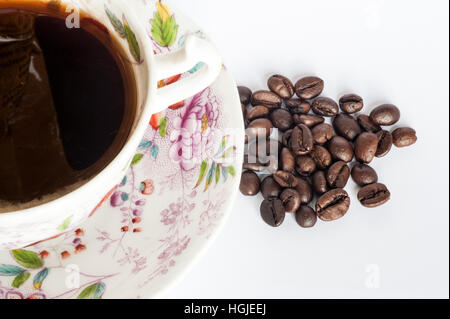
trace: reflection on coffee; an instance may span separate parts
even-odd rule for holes
[[[48,198],[60,196],[72,190],[96,175],[110,163],[125,144],[134,121],[136,109],[136,90],[132,68],[122,48],[110,35],[105,26],[81,13],[81,28],[67,29],[65,8],[48,7],[37,1],[27,5],[15,6],[12,1],[0,4],[0,213],[7,205],[34,202],[39,205]]]

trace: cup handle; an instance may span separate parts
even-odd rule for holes
[[[222,60],[217,49],[209,42],[194,35],[190,35],[186,37],[185,46],[177,52],[159,55],[154,56],[153,77],[157,81],[169,78],[169,77],[186,72],[193,68],[199,62],[205,63],[199,70],[187,78],[182,79],[168,86],[158,89],[152,99],[154,103],[152,112],[156,113],[162,111],[171,105],[175,104],[200,92],[212,84],[219,75],[222,68]]]

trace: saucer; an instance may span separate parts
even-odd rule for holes
[[[22,249],[0,252],[0,299],[49,299],[72,298],[88,299],[109,298],[151,298],[160,296],[167,289],[180,280],[194,262],[211,244],[225,222],[238,190],[242,163],[244,127],[236,85],[230,72],[224,67],[218,79],[208,88],[191,98],[176,104],[149,119],[149,126],[133,159],[131,166],[123,180],[107,194],[89,220],[78,229],[66,233],[59,237],[38,243]],[[185,35],[190,34],[205,37],[202,31],[180,13],[162,2],[155,8],[141,0],[138,16],[147,24],[148,35],[153,41],[155,54],[162,54],[175,50],[184,45]],[[202,67],[201,62],[185,74],[161,81],[158,86],[163,87],[195,72]],[[61,230],[68,229],[71,221],[67,219],[59,226]]]

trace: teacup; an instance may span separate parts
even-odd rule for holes
[[[148,125],[152,114],[156,113],[205,89],[218,77],[222,66],[222,61],[216,49],[210,42],[195,35],[186,36],[184,48],[179,51],[163,55],[154,55],[152,42],[146,22],[139,18],[140,14],[129,1],[117,0],[41,0],[43,3],[62,4],[75,12],[79,10],[93,18],[107,28],[109,33],[122,43],[124,48],[130,55],[128,60],[132,63],[136,81],[138,106],[133,126],[127,141],[120,152],[100,173],[78,188],[67,194],[38,206],[0,213],[0,250],[7,250],[19,248],[50,238],[56,237],[70,230],[75,229],[92,215],[110,196],[132,163],[135,152]],[[139,47],[140,61],[136,61],[136,56],[128,41],[117,33],[117,16],[126,19],[127,24],[134,34],[137,41],[134,45]],[[178,82],[158,89],[158,81],[186,72],[201,62],[203,66],[193,74],[182,78]],[[157,6],[157,0],[148,0],[163,11],[163,7]],[[34,2],[38,0],[22,0],[25,6],[29,2]],[[105,195],[99,199],[99,194]],[[20,1],[16,0],[14,6]]]

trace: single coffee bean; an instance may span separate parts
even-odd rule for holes
[[[324,88],[324,81],[321,79],[317,77],[312,76],[308,76],[301,79],[297,81],[295,85],[295,89],[297,96],[305,100],[309,100],[314,98],[320,95],[322,92]]]
[[[321,195],[329,191],[325,173],[324,171],[318,171],[313,174],[312,179],[312,188],[315,193],[319,195]]]
[[[311,107],[311,105],[309,102],[301,100],[302,99],[293,99],[285,102],[285,104],[287,108],[291,114],[306,114],[310,111]]]
[[[372,133],[365,132],[360,134],[356,141],[354,145],[356,159],[360,162],[368,164],[373,160],[377,151],[378,145],[378,138],[376,134]]]
[[[302,124],[295,127],[292,132],[290,139],[290,148],[295,155],[305,155],[311,152],[314,146],[314,142],[311,131],[307,126]]]
[[[303,115],[294,114],[293,117],[294,123],[297,125],[301,125],[301,124],[305,125],[310,128],[314,127],[319,124],[324,123],[325,119],[323,117],[312,115],[307,115],[301,114]]]
[[[274,127],[278,128],[279,130],[283,132],[292,128],[293,124],[293,119],[291,114],[285,109],[276,109],[271,113],[270,118]]]
[[[293,130],[291,130],[293,129],[289,130],[283,133],[282,138],[282,142],[283,146],[284,146],[289,148],[290,146],[290,140]]]
[[[311,184],[305,179],[297,176],[298,184],[295,188],[297,192],[298,192],[300,196],[301,204],[309,204],[313,199],[313,194]]]
[[[248,196],[255,196],[259,193],[260,189],[260,182],[259,178],[255,173],[250,171],[247,171],[242,173],[242,175],[240,185],[240,190],[243,195]]]
[[[340,107],[342,111],[348,114],[353,114],[359,112],[363,109],[364,105],[363,100],[359,95],[353,94],[348,94],[343,96],[342,96],[339,101]]]
[[[376,157],[380,158],[386,156],[390,151],[392,147],[393,143],[393,138],[392,134],[388,131],[383,130],[376,133],[378,140],[378,144],[377,151],[375,155]]]
[[[268,85],[269,89],[283,99],[287,100],[291,98],[294,94],[295,93],[293,84],[292,83],[289,79],[281,75],[275,75],[270,77],[268,81]]]
[[[281,200],[274,198],[266,199],[262,202],[260,209],[262,219],[269,225],[273,227],[279,227],[283,222],[285,218],[285,209]]]
[[[353,118],[353,116],[346,114],[339,114],[334,118],[333,122],[333,126],[336,133],[336,134],[341,136],[345,138],[350,141],[353,141],[361,132],[361,128],[357,121]]]
[[[393,142],[395,146],[400,148],[405,147],[411,146],[417,142],[417,137],[416,132],[414,129],[410,128],[398,128],[392,133],[393,137]]]
[[[331,165],[332,161],[332,156],[328,150],[324,147],[319,145],[316,145],[313,150],[310,154],[311,157],[314,161],[315,162],[318,169],[323,170],[327,168]]]
[[[269,109],[267,107],[260,105],[258,106],[251,107],[249,110],[247,110],[245,118],[246,120],[246,124],[248,124],[252,122],[254,120],[261,118],[268,118],[270,113]]]
[[[373,122],[370,118],[369,116],[362,114],[357,117],[357,119],[358,123],[364,131],[371,133],[376,133],[380,131],[381,129],[381,127]]]
[[[316,211],[319,218],[324,221],[333,221],[343,217],[348,211],[350,206],[350,199],[347,192],[343,189],[334,189],[322,195],[317,201],[316,206]]]
[[[275,180],[281,187],[286,188],[294,188],[298,185],[298,181],[297,179],[292,173],[284,171],[279,171],[275,173],[274,172],[273,177]]]
[[[352,169],[351,174],[353,181],[360,186],[365,186],[371,184],[377,183],[378,181],[378,176],[376,172],[373,168],[368,165],[359,163],[357,163]]]
[[[281,169],[288,172],[292,172],[295,168],[295,160],[294,156],[289,149],[285,147],[285,148],[282,149],[281,156]]]
[[[276,156],[280,153],[282,148],[282,144],[277,140],[273,139],[263,139],[261,140],[256,140],[248,146],[248,154],[254,156],[260,157],[269,156]]]
[[[377,207],[386,203],[390,198],[390,192],[384,184],[378,183],[374,183],[376,184],[371,184],[364,187],[358,192],[358,199],[364,207],[372,208]]]
[[[280,200],[284,203],[283,204],[286,213],[295,213],[300,207],[301,203],[301,199],[299,193],[294,189],[288,188],[283,191],[280,196]]]
[[[379,106],[372,111],[370,115],[371,120],[376,124],[378,125],[385,126],[390,126],[396,124],[400,119],[400,110],[395,106],[391,104],[386,104]]]
[[[316,213],[311,207],[307,206],[301,206],[299,210],[296,213],[296,220],[299,226],[303,227],[304,228],[310,228],[314,227],[317,221],[317,215]]]
[[[314,101],[312,105],[312,109],[314,113],[322,116],[329,117],[335,116],[340,113],[339,112],[339,107],[337,103],[333,100],[329,98],[323,97],[319,97]]]
[[[353,160],[354,154],[353,148],[349,141],[344,138],[339,136],[334,136],[328,144],[328,149],[333,158],[334,159],[343,161],[347,163],[351,162]]]
[[[245,105],[241,103],[241,107],[243,118],[246,119],[247,114],[247,110]]]
[[[246,106],[250,103],[251,95],[252,97],[252,92],[248,87],[242,86],[238,86],[238,90],[240,98],[241,104],[244,104],[242,105]]]
[[[312,131],[314,142],[317,144],[324,144],[328,142],[328,141],[332,139],[334,132],[333,127],[328,124],[325,123],[314,126],[311,131]]]
[[[309,176],[315,172],[317,168],[315,161],[308,155],[301,155],[296,157],[296,164],[295,169],[298,174],[305,177]]]
[[[328,185],[332,188],[343,188],[346,186],[350,176],[350,169],[345,162],[341,161],[335,163],[328,169],[326,177],[327,179]]]
[[[262,180],[260,187],[261,191],[261,192],[263,196],[265,199],[272,198],[278,198],[280,195],[282,191],[282,187],[278,184],[272,176],[268,176]]]
[[[282,100],[279,96],[274,93],[270,91],[265,91],[261,90],[253,93],[251,99],[251,104],[255,106],[258,105],[263,105],[267,107],[272,110],[275,109],[280,108],[281,104],[282,104]]]
[[[268,119],[256,119],[251,122],[248,126],[246,130],[246,134],[247,142],[250,140],[263,138],[266,137],[266,138],[270,136],[273,128],[273,126],[270,120]]]
[[[279,167],[279,163],[278,156],[269,156],[261,158],[257,156],[257,157],[246,155],[244,157],[243,169],[253,171],[253,172],[274,174],[274,172],[278,171]]]

